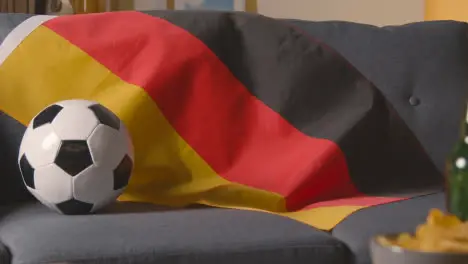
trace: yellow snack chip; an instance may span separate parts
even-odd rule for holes
[[[428,225],[439,226],[444,226],[448,227],[457,225],[461,224],[461,222],[456,216],[452,215],[445,215],[441,210],[437,209],[432,209],[429,213],[429,214],[427,218],[427,223]]]
[[[427,221],[426,219],[428,225],[437,225],[437,224],[444,216],[443,212],[441,210],[437,209],[431,209],[429,212],[427,219]]]
[[[426,222],[418,226],[415,231],[414,236],[408,233],[402,233],[395,239],[389,242],[394,245],[406,249],[427,252],[445,252],[468,253],[468,222],[463,222],[454,215],[444,213],[438,209],[431,209],[427,217]]]

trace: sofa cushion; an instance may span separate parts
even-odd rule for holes
[[[260,212],[206,208],[171,210],[159,208],[153,205],[124,203],[115,204],[108,212],[89,216],[67,216],[56,214],[40,204],[33,203],[14,207],[2,207],[8,212],[0,221],[0,238],[8,247],[12,256],[12,263],[53,263],[69,261],[83,263],[152,263],[220,263],[266,263],[291,264],[310,263],[312,260],[322,264],[332,264],[348,263],[349,253],[347,247],[329,234],[285,218]]]
[[[419,197],[404,201],[377,206],[358,211],[339,224],[333,231],[333,236],[346,243],[355,255],[356,260],[356,264],[370,264],[369,249],[369,241],[375,235],[386,233],[413,232],[418,224],[424,222],[430,209],[433,208],[445,208],[444,201],[444,193],[437,193]]]
[[[365,76],[379,88],[415,134],[439,169],[443,171],[444,159],[451,149],[458,136],[459,126],[465,104],[468,82],[468,40],[467,36],[468,24],[460,22],[448,21],[419,22],[401,26],[391,26],[380,28],[375,26],[344,22],[317,22],[293,21],[292,23],[308,33],[312,37],[326,43],[339,52]]]

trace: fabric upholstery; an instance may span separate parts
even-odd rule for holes
[[[12,264],[53,263],[63,262],[82,263],[143,263],[189,263],[194,264],[221,263],[256,263],[293,264],[308,263],[314,260],[322,264],[345,264],[349,258],[347,247],[328,234],[286,218],[258,212],[206,208],[177,210],[164,210],[152,205],[123,203],[114,205],[107,213],[88,216],[65,216],[57,214],[39,204],[29,204],[4,208],[6,212],[0,223],[0,240],[6,244],[12,253]]]
[[[333,230],[333,236],[339,239],[347,244],[354,254],[356,260],[356,264],[371,264],[369,256],[369,242],[372,237],[379,234],[406,232],[414,232],[417,225],[425,221],[426,216],[431,208],[436,208],[445,209],[443,193],[436,193],[409,200],[403,201],[397,203],[381,205],[363,210],[357,212],[346,219]]]
[[[378,27],[367,25],[345,22],[317,22],[293,21],[292,23],[306,32],[313,38],[320,40],[328,44],[340,53],[365,76],[371,80],[383,93],[418,138],[438,168],[443,171],[444,159],[451,149],[458,135],[458,128],[466,97],[468,82],[468,39],[466,34],[468,27],[466,23],[447,21],[422,22],[399,26]]]

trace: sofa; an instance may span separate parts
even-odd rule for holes
[[[407,200],[362,209],[349,216],[328,233],[287,218],[259,212],[198,206],[178,209],[143,203],[121,202],[112,205],[104,213],[70,217],[57,214],[40,204],[29,195],[22,182],[17,165],[18,146],[25,128],[0,111],[0,167],[2,182],[0,188],[0,264],[62,263],[242,263],[270,263],[371,264],[368,247],[369,239],[376,234],[409,231],[424,220],[430,208],[445,208],[442,186],[428,194]],[[332,47],[378,87],[416,136],[440,172],[444,171],[444,159],[458,138],[458,129],[464,109],[468,80],[468,27],[466,23],[450,21],[421,22],[404,25],[380,27],[341,21],[316,22],[312,21],[286,20],[291,24]],[[0,43],[11,30],[23,20],[25,15],[15,14],[0,14]]]

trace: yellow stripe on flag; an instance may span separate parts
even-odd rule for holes
[[[299,211],[294,212],[276,213],[269,211],[262,210],[258,210],[251,208],[235,206],[229,206],[212,203],[204,203],[204,204],[217,207],[225,207],[229,208],[263,212],[278,215],[292,219],[319,229],[328,231],[331,230],[344,219],[359,210],[369,206],[350,205],[330,206],[317,207],[310,209],[306,209]]]

